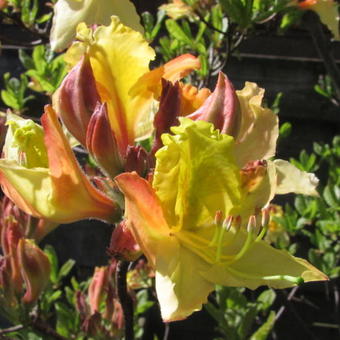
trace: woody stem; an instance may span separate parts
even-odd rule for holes
[[[129,265],[129,261],[119,261],[117,266],[116,273],[117,294],[123,310],[125,325],[125,340],[134,340],[133,313],[133,303],[130,295],[127,290],[127,274]]]

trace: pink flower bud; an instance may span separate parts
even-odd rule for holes
[[[107,266],[104,267],[97,267],[96,266],[95,271],[88,290],[89,301],[91,313],[92,314],[99,312],[101,302],[102,302],[106,293],[108,289],[109,279],[109,271]]]
[[[235,137],[240,124],[239,103],[233,86],[225,74],[220,72],[215,90],[206,100],[200,108],[188,116],[190,118],[194,120],[202,120],[213,123],[216,128],[222,133],[228,134]]]
[[[100,98],[96,88],[96,85],[89,59],[85,57],[71,70],[62,83],[59,89],[54,96],[53,99],[54,108],[67,128],[71,133],[84,147],[86,143],[86,134],[88,125],[92,114],[95,109],[98,102],[100,102]]]
[[[86,146],[88,150],[105,174],[112,178],[122,171],[122,161],[118,151],[116,140],[108,119],[106,104],[98,104],[95,109],[89,122],[86,137]]]
[[[133,236],[131,232],[126,226],[124,221],[116,226],[112,234],[111,239],[110,245],[107,252],[116,258],[123,259],[129,261],[133,261],[137,259],[142,253],[140,248],[138,244]]]
[[[46,255],[32,240],[24,239],[20,239],[18,246],[18,257],[19,263],[21,270],[22,277],[25,283],[26,288],[26,292],[22,299],[23,302],[28,304],[35,302],[38,298],[40,294],[49,282],[50,270],[50,263]]]

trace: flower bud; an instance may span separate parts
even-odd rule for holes
[[[200,108],[188,116],[190,118],[194,120],[202,120],[213,123],[215,127],[221,131],[219,132],[235,136],[240,124],[239,103],[233,86],[227,77],[220,71],[217,84],[214,91],[206,100]]]
[[[89,286],[88,292],[91,314],[93,314],[100,311],[100,305],[103,300],[108,288],[109,280],[109,271],[107,265],[102,267],[96,267],[93,277]]]
[[[84,57],[70,72],[63,81],[59,89],[53,97],[53,105],[56,111],[69,131],[82,145],[86,146],[86,133],[89,122],[98,102],[100,102],[100,98],[96,88],[96,84],[89,58]]]
[[[38,298],[40,294],[49,282],[50,270],[50,263],[47,256],[32,240],[24,239],[20,239],[18,246],[18,257],[19,263],[21,270],[22,277],[25,283],[26,288],[26,292],[22,299],[23,302],[28,304],[35,302]]]
[[[100,104],[98,103],[89,122],[86,137],[86,146],[88,150],[105,174],[112,178],[122,171],[122,161],[118,151],[116,140],[113,132],[111,128],[107,114],[107,109],[106,104]]]
[[[161,134],[170,132],[170,127],[179,124],[177,119],[180,114],[181,103],[179,83],[177,81],[174,85],[169,81],[162,79],[162,91],[160,99],[159,109],[155,116],[154,123],[155,131],[155,139],[154,144],[152,148],[152,152],[155,153],[159,148],[163,146],[161,139]]]
[[[10,258],[8,257],[0,257],[0,303],[5,305],[9,307],[15,307],[17,302],[15,295],[15,291],[11,275],[11,267]]]
[[[145,149],[140,146],[128,146],[126,156],[125,171],[128,172],[136,171],[140,176],[144,177],[147,173],[150,167],[150,161],[149,156]]]
[[[115,227],[111,237],[110,246],[108,249],[108,253],[117,258],[123,259],[129,261],[133,261],[137,259],[142,253],[140,248],[132,234],[130,230],[125,226],[125,220]]]

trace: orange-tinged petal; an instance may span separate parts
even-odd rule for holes
[[[184,54],[180,56],[175,58],[163,65],[143,75],[138,81],[132,89],[131,94],[145,91],[149,91],[155,94],[156,99],[160,97],[162,88],[161,83],[161,79],[163,78],[169,81],[174,82],[186,76],[191,72],[200,68],[200,62],[198,58],[190,54]]]
[[[56,206],[56,217],[61,219],[65,218],[67,222],[70,218],[74,220],[90,217],[96,217],[110,221],[118,218],[119,213],[117,204],[95,188],[90,182],[80,168],[59,123],[55,112],[50,106],[46,106],[46,111],[41,120],[45,131],[45,143],[47,148],[50,173],[52,184],[52,191],[51,204]]]
[[[130,173],[124,173],[114,178],[123,194],[124,193],[126,201],[125,205],[126,213],[126,225],[132,232],[134,237],[147,257],[151,264],[155,265],[157,257],[168,256],[167,249],[172,248],[175,241],[170,235],[170,230],[163,213],[159,200],[150,184],[134,172]]]
[[[203,88],[198,90],[197,87],[194,86],[190,84],[185,84],[181,82],[180,83],[181,103],[180,114],[181,116],[185,116],[190,114],[192,113],[202,106],[205,101],[209,96],[212,92],[207,88]]]

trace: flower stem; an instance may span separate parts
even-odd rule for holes
[[[129,261],[119,261],[117,267],[116,272],[116,276],[117,294],[122,307],[124,316],[125,324],[125,340],[134,340],[133,313],[133,303],[130,295],[127,290],[127,281],[126,281],[129,264]]]

